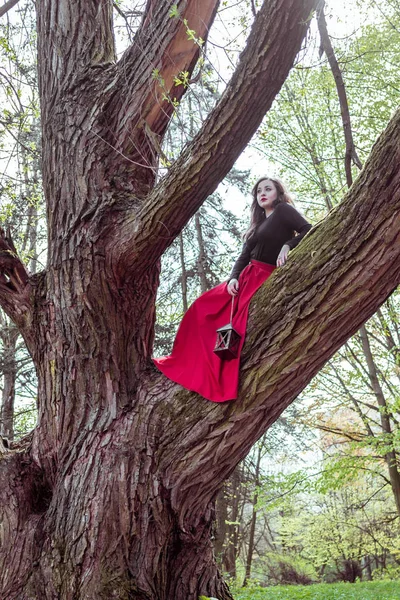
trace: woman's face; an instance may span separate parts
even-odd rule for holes
[[[260,207],[269,211],[273,209],[273,202],[278,198],[278,193],[275,185],[270,179],[266,179],[261,181],[258,185],[257,190],[257,201]]]

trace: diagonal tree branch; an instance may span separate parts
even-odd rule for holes
[[[138,217],[129,214],[121,225],[121,245],[112,243],[114,256],[120,257],[129,268],[145,268],[160,257],[189,219],[232,167],[236,159],[252,137],[287,76],[307,30],[312,12],[318,0],[277,0],[273,2],[265,2],[256,18],[245,50],[242,54],[237,70],[219,103],[209,116],[200,132],[172,167],[167,175],[146,199]]]
[[[135,178],[148,180],[151,188],[154,183],[162,140],[176,105],[186,92],[188,86],[177,81],[189,81],[219,4],[219,0],[180,0],[173,4],[164,0],[148,0],[142,24],[135,36],[133,43],[114,68],[104,75],[107,80],[107,97],[99,121],[101,136],[106,141],[102,161],[112,169],[113,176],[128,182]],[[116,161],[117,153],[126,160]]]
[[[20,0],[9,0],[1,7],[0,8],[0,17],[4,16],[7,12],[15,6],[19,1]]]
[[[159,379],[175,397],[175,402],[187,416],[184,431],[176,431],[172,423],[167,435],[174,435],[180,452],[171,461],[168,480],[177,507],[182,508],[182,519],[189,516],[190,502],[200,481],[209,501],[222,482],[255,442],[279,416],[341,345],[373,314],[400,282],[400,147],[399,143],[400,117],[399,111],[374,147],[363,171],[341,204],[322,222],[308,234],[285,267],[274,274],[255,296],[251,307],[246,343],[242,354],[240,391],[237,401],[215,406],[169,382],[160,374]],[[210,480],[205,479],[204,465],[213,457],[214,470],[206,469]],[[199,498],[197,509],[201,510],[202,502]]]
[[[142,26],[135,37],[135,41],[120,60],[118,66],[120,73],[116,88],[118,94],[122,93],[123,102],[115,120],[120,125],[126,125],[134,109],[140,108],[139,114],[134,115],[143,119],[153,132],[162,137],[175,108],[173,103],[180,100],[186,90],[185,85],[176,85],[175,80],[181,73],[187,73],[189,78],[199,57],[202,45],[208,36],[209,29],[214,19],[220,0],[181,0],[172,5],[168,2],[160,1],[156,3],[150,0]],[[143,93],[138,99],[138,89]]]

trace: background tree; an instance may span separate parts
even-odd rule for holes
[[[18,8],[22,22],[0,22],[0,51],[2,66],[0,70],[0,97],[5,100],[1,114],[1,132],[0,163],[3,167],[0,176],[0,192],[1,198],[0,223],[4,230],[10,231],[20,252],[32,273],[36,273],[38,263],[43,258],[44,240],[40,174],[40,143],[39,103],[35,63],[35,36],[33,7],[23,2]],[[32,429],[36,419],[36,378],[33,365],[17,327],[4,313],[0,310],[0,365],[2,376],[0,412],[0,434],[11,440]]]

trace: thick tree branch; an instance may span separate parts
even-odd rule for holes
[[[148,14],[144,24],[151,25],[153,42],[146,46],[146,61],[152,63],[153,68],[158,70],[160,78],[156,78],[147,91],[147,97],[141,109],[143,118],[152,131],[162,137],[174,110],[173,102],[180,100],[186,90],[184,85],[176,85],[175,80],[181,73],[187,73],[189,78],[198,59],[202,45],[208,36],[209,29],[212,24],[219,4],[219,0],[186,0],[186,2],[176,2],[177,14],[171,12],[171,5],[167,3],[168,12],[167,19],[177,21],[174,28],[163,28],[168,34],[163,45],[160,33],[161,27],[157,28],[152,15]],[[122,61],[124,69],[124,82],[126,82],[126,58]],[[160,24],[165,24],[165,14]]]
[[[307,30],[312,12],[318,0],[277,0],[273,2],[265,2],[258,14],[237,69],[221,100],[209,116],[199,133],[147,199],[138,217],[130,216],[122,226],[121,245],[113,243],[114,256],[120,254],[128,268],[146,268],[150,261],[155,261],[171,243],[185,224],[227,173],[256,130],[287,76]]]
[[[374,147],[363,171],[341,204],[303,240],[286,266],[275,273],[256,295],[251,308],[246,342],[242,356],[240,393],[237,401],[215,406],[182,389],[176,396],[177,402],[185,401],[188,419],[184,434],[174,431],[179,455],[170,471],[169,485],[174,486],[174,502],[183,509],[183,520],[189,515],[189,498],[193,499],[197,485],[201,485],[209,499],[238,462],[244,457],[252,445],[279,416],[341,345],[373,314],[400,282],[400,147],[399,143],[400,117],[399,111]],[[215,470],[207,469],[211,480],[206,481],[203,466],[212,457]],[[171,383],[171,393],[179,387]],[[191,424],[194,429],[187,437]],[[160,381],[167,381],[160,374]]]
[[[146,169],[157,165],[162,139],[176,105],[187,90],[187,86],[176,84],[177,79],[189,81],[191,75],[216,13],[220,0],[180,0],[174,5],[170,2],[149,0],[144,15],[144,20],[135,37],[133,45],[128,49],[116,66],[115,82],[112,86],[108,101],[104,110],[107,141],[118,151]],[[115,158],[110,153],[108,147],[104,160],[111,160],[115,170]],[[121,160],[122,170],[132,169],[133,165]]]

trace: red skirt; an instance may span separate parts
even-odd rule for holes
[[[232,325],[241,336],[238,358],[223,360],[213,352],[216,341],[216,330],[230,322],[232,299],[227,290],[227,283],[223,283],[204,293],[194,302],[185,314],[177,332],[171,355],[153,360],[161,372],[173,381],[213,402],[223,402],[237,397],[239,375],[240,353],[244,343],[250,300],[255,293],[274,270],[276,266],[254,260],[241,272],[239,279],[239,292],[234,301]]]

